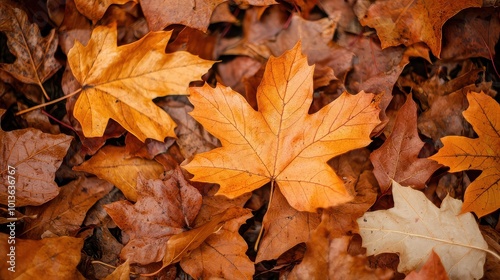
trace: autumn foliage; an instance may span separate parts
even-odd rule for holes
[[[0,279],[348,279],[498,279],[500,274],[500,107],[496,93],[499,87],[500,12],[493,1],[465,0],[447,1],[239,0],[174,0],[42,1],[36,6],[5,0],[0,2],[0,224],[0,256]]]

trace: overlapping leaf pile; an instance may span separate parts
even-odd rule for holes
[[[500,106],[495,98],[500,79],[495,51],[500,37],[500,13],[492,1],[460,0],[444,4],[439,1],[247,0],[172,1],[168,0],[96,1],[51,1],[36,7],[3,0],[0,4],[0,114],[3,123],[0,132],[0,184],[1,224],[8,224],[0,234],[0,255],[15,253],[15,270],[9,262],[0,263],[0,279],[34,279],[44,277],[56,279],[185,279],[340,279],[495,279],[499,276],[500,140]]]

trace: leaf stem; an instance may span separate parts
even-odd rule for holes
[[[16,116],[27,113],[34,110],[50,105],[69,98],[81,92],[82,88],[79,89],[69,94],[49,102],[43,103],[27,109],[20,111],[15,114]]]
[[[254,250],[257,252],[260,241],[264,230],[264,222],[263,220],[260,231],[255,244],[254,246]],[[272,201],[274,189],[274,179],[272,179],[271,182],[270,196],[268,204],[268,210]]]

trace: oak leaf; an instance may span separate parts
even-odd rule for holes
[[[139,40],[133,43],[117,47],[117,38],[116,25],[111,27],[99,26],[94,29],[88,43],[85,47],[77,41],[68,54],[68,62],[75,77],[82,87],[80,96],[76,102],[73,114],[78,121],[82,124],[83,132],[86,137],[102,137],[109,119],[113,119],[143,142],[148,137],[162,142],[166,136],[175,137],[174,130],[175,124],[167,114],[153,103],[152,99],[162,96],[174,94],[186,94],[186,89],[190,81],[200,79],[202,74],[210,68],[213,62],[201,59],[186,52],[178,52],[171,54],[166,54],[164,50],[172,32],[153,32],[149,33]]]
[[[352,256],[347,252],[349,245],[351,239],[347,236],[335,238],[330,237],[328,231],[325,227],[319,227],[313,234],[311,239],[307,243],[307,250],[301,263],[294,268],[287,278],[291,280],[304,279],[354,279],[385,280],[392,279],[393,271],[379,268],[375,269],[370,269],[366,256],[359,255],[357,256]]]
[[[40,240],[27,240],[15,238],[15,272],[8,271],[10,265],[4,256],[10,253],[10,249],[11,245],[8,245],[9,235],[0,232],[0,252],[3,260],[0,264],[0,279],[38,279],[42,276],[47,279],[85,279],[78,271],[77,267],[80,261],[81,253],[84,243],[84,239],[64,236],[55,238],[47,238]]]
[[[460,214],[462,202],[449,196],[443,200],[440,209],[427,199],[423,193],[408,187],[403,187],[394,181],[392,187],[394,202],[394,208],[366,213],[357,220],[363,241],[363,247],[367,247],[367,254],[398,253],[400,257],[400,262],[398,266],[398,272],[407,273],[423,266],[433,250],[439,255],[448,274],[453,279],[478,279],[482,277],[488,245],[483,238],[475,219],[471,213]]]
[[[433,251],[432,251],[426,263],[422,266],[421,270],[417,272],[413,271],[406,276],[405,280],[424,280],[428,279],[441,280],[449,280],[448,276],[439,256]]]
[[[182,24],[206,32],[209,24],[212,13],[217,6],[228,0],[198,0],[188,1],[166,0],[141,0],[141,7],[148,24],[150,30],[155,31],[161,30],[171,24]]]
[[[480,138],[474,139],[458,136],[448,136],[440,139],[444,145],[438,152],[430,158],[450,167],[450,172],[457,172],[471,169],[478,170],[482,170],[481,175],[477,178],[468,186],[464,195],[464,204],[460,213],[473,212],[480,217],[484,216],[500,208],[500,113],[500,105],[491,97],[483,93],[470,92],[466,95],[470,106],[463,113],[464,118],[470,123],[479,137]]]
[[[119,147],[108,145],[99,150],[97,154],[90,159],[78,166],[72,168],[76,171],[83,171],[94,174],[100,178],[112,183],[124,193],[128,200],[137,201],[137,180],[140,175],[145,179],[158,179],[164,171],[163,165],[153,160],[149,160],[141,158],[127,156],[126,147]]]
[[[106,211],[123,231],[130,236],[130,240],[122,250],[120,257],[128,260],[132,263],[146,264],[161,261],[165,254],[166,250],[165,244],[169,238],[176,234],[182,233],[186,229],[192,225],[202,203],[201,194],[185,180],[180,170],[175,170],[170,178],[166,180],[141,180],[138,184],[138,199],[134,205],[128,201],[120,201],[105,206]]]
[[[373,171],[379,183],[381,189],[383,193],[387,192],[393,180],[403,185],[410,186],[418,189],[422,189],[432,173],[436,171],[440,166],[436,161],[417,157],[424,144],[419,137],[417,129],[417,108],[411,94],[408,95],[405,103],[399,110],[396,116],[395,124],[392,132],[381,147],[373,152],[370,157],[374,167]]]
[[[440,57],[442,38],[442,28],[445,22],[462,10],[471,7],[481,7],[483,1],[479,0],[443,1],[436,0],[432,1],[418,0],[400,0],[398,1],[378,1],[370,6],[366,13],[358,14],[361,24],[369,26],[376,29],[383,48],[404,44],[406,47],[419,42],[425,42],[436,57]]]
[[[7,44],[8,48],[16,57],[15,62],[11,64],[1,63],[0,67],[20,81],[24,83],[39,85],[44,93],[46,98],[48,98],[42,84],[54,74],[62,66],[54,57],[57,48],[58,40],[53,28],[46,37],[42,37],[38,25],[29,23],[26,13],[7,0],[0,3],[0,31],[4,32],[8,39]]]
[[[23,231],[23,236],[30,239],[39,239],[47,230],[54,234],[60,236],[66,235],[71,236],[79,230],[85,218],[87,212],[95,203],[109,192],[113,188],[112,184],[94,177],[90,178],[81,177],[62,187],[58,196],[54,199],[46,203],[39,207],[27,207],[26,212],[27,215],[38,215],[37,219],[30,219],[26,221]]]
[[[40,205],[52,199],[57,196],[59,192],[59,188],[54,180],[54,176],[56,171],[60,166],[73,138],[69,136],[62,134],[55,135],[44,133],[39,130],[31,128],[23,129],[6,132],[0,129],[0,174],[2,182],[0,184],[0,203],[4,205],[8,205],[8,195],[15,195],[15,203],[16,207],[20,207],[30,205]],[[12,189],[7,187],[12,185],[16,186],[13,194]],[[0,110],[0,117],[6,110]],[[9,181],[13,183],[8,185]]]
[[[252,109],[241,95],[224,86],[219,85],[214,89],[207,85],[200,88],[190,88],[190,100],[195,108],[191,114],[197,120],[212,134],[221,140],[222,146],[209,152],[196,155],[192,161],[185,166],[186,170],[195,175],[193,181],[216,182],[220,185],[219,194],[232,198],[254,190],[270,181],[276,182],[290,205],[300,211],[315,212],[317,208],[326,208],[350,201],[352,197],[346,190],[342,181],[325,162],[331,158],[351,150],[365,146],[371,142],[369,136],[373,128],[379,123],[378,116],[379,111],[373,94],[360,93],[353,95],[345,93],[313,115],[307,114],[312,100],[312,84],[313,66],[308,66],[306,57],[300,53],[300,43],[278,58],[270,57],[263,79],[257,91],[257,96],[259,111]]]

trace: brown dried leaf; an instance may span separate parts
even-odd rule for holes
[[[146,181],[140,180],[137,187],[138,195],[137,203],[133,204],[128,201],[120,201],[105,206],[106,210],[120,228],[130,236],[130,240],[123,249],[120,255],[121,259],[129,259],[131,263],[138,263],[143,265],[161,261],[166,252],[166,241],[174,235],[181,233],[192,225],[196,216],[201,208],[202,200],[200,193],[185,180],[181,171],[177,169],[168,180],[150,180]]]
[[[76,6],[80,13],[84,15],[88,18],[95,22],[96,21],[101,19],[110,5],[116,4],[117,5],[121,5],[126,3],[130,1],[137,3],[137,0],[75,0]]]
[[[406,276],[405,280],[425,280],[429,279],[438,280],[448,280],[449,278],[439,256],[433,251],[432,251],[426,263],[422,267],[419,272],[413,271]]]
[[[47,134],[32,128],[28,128],[6,132],[0,129],[0,173],[1,177],[0,190],[0,203],[8,206],[9,195],[15,195],[15,203],[16,207],[20,207],[28,205],[40,205],[56,197],[59,192],[59,188],[54,181],[54,174],[61,164],[73,138],[69,136],[62,134],[57,135]],[[11,188],[7,185],[9,181],[14,182],[15,189],[13,193]],[[0,117],[6,110],[0,110]],[[8,166],[14,167],[15,171],[13,172]]]
[[[158,179],[164,171],[163,166],[154,160],[149,160],[141,158],[131,158],[126,152],[126,148],[113,146],[108,145],[99,150],[99,152],[90,159],[78,166],[73,167],[73,170],[78,171],[83,171],[97,175],[100,178],[110,182],[122,191],[127,198],[132,201],[137,201],[137,179],[139,175],[146,179]]]
[[[81,226],[87,212],[93,205],[113,188],[112,184],[94,177],[93,178],[79,177],[80,178],[62,187],[58,196],[49,202],[39,207],[27,207],[26,212],[27,215],[38,215],[37,219],[31,219],[26,221],[22,235],[27,238],[32,239],[40,239],[44,232],[49,231],[53,234],[60,236],[73,236]]]

